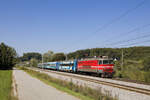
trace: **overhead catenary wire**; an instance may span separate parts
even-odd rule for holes
[[[120,33],[118,36],[114,36],[114,38],[118,38],[129,35],[130,34],[144,28],[149,27],[150,27],[150,24],[147,24],[143,25],[139,27],[137,27],[127,32]],[[107,41],[112,42],[110,40],[112,39],[109,39],[104,42],[109,42]]]
[[[110,21],[97,29],[96,31],[91,33],[92,35],[93,37],[94,35],[93,34],[95,34],[100,31],[106,28],[116,22],[120,20],[124,17],[126,16],[133,11],[138,8],[142,6],[147,0],[144,0],[142,1],[133,7],[134,8],[129,9],[123,13],[119,16]],[[83,40],[82,41],[82,42],[79,40],[80,44],[87,40],[89,39],[87,38]],[[62,50],[66,50],[68,48],[63,48],[56,51]],[[76,45],[77,43],[79,41],[76,41]],[[90,39],[92,37],[90,36],[89,36]],[[136,28],[135,30],[137,30]],[[134,31],[134,30],[133,29],[133,31]],[[73,46],[74,46],[74,45],[73,44]]]
[[[82,39],[82,43],[81,41],[79,41],[82,45],[83,42],[88,40],[88,39],[92,39],[90,38],[95,35],[92,34],[95,34],[100,31],[106,28],[110,25],[120,20],[124,17],[126,16],[133,11],[138,8],[142,6],[147,0],[143,0],[143,1],[139,3],[134,7],[130,9],[129,9],[125,12],[119,16],[115,18],[109,22],[105,24],[99,28],[94,32],[90,33],[93,35],[91,36],[90,36],[87,38],[83,40]],[[140,28],[150,26],[150,24],[145,24],[147,25],[144,25],[141,27],[136,28],[128,32],[129,33],[131,33],[140,29]],[[107,39],[106,41],[108,41]],[[109,38],[109,40],[110,40],[110,39]]]
[[[127,32],[121,33],[117,37],[114,37],[114,38],[120,38],[120,37],[123,37],[124,35],[126,36],[137,31],[136,31],[147,27],[150,27],[150,23],[149,24],[144,24],[144,25],[135,28]],[[109,40],[112,40],[112,39],[108,39],[108,40],[104,41],[104,43],[107,43],[107,44],[104,44],[103,46],[108,46],[109,45],[117,44],[118,42],[122,42],[122,40],[116,42],[110,43],[109,42],[112,42],[112,41],[109,41]],[[108,41],[109,41],[109,42]],[[107,42],[108,42],[108,43]]]
[[[141,36],[134,38],[126,40],[122,40],[115,42],[107,44],[104,44],[108,46],[111,45],[115,45],[123,43],[128,42],[139,39],[144,38],[150,37],[150,35],[145,35]],[[124,34],[127,36],[127,35],[136,31],[140,29],[145,28],[150,26],[150,24],[145,24],[145,25],[135,28],[125,33],[121,34],[119,35],[122,36]],[[62,48],[64,49],[58,49],[61,50],[65,50],[67,48]],[[144,32],[146,33],[150,33],[150,32]],[[141,32],[140,34],[142,34]],[[119,38],[118,36],[117,38]]]
[[[134,7],[130,9],[129,9],[125,12],[119,16],[115,18],[109,22],[105,24],[99,28],[93,33],[92,34],[96,33],[106,28],[110,25],[120,20],[124,17],[126,16],[133,11],[143,5],[146,1],[147,0],[143,0],[143,1],[139,3]]]
[[[133,38],[126,40],[122,40],[108,44],[106,45],[115,45],[128,42],[136,40],[150,37],[150,34],[146,34],[148,35],[144,35]],[[150,33],[150,32],[146,32],[146,33]],[[141,32],[141,34],[142,34],[142,33]]]
[[[122,46],[129,46],[137,44],[146,43],[150,42],[150,40],[144,40],[146,41],[137,42],[129,44],[123,45],[119,45]]]
[[[139,39],[144,38],[150,37],[150,35],[145,35],[141,36],[134,38],[126,40],[122,40],[115,42],[107,44],[104,44],[108,46],[109,45],[115,45],[123,43],[128,42]],[[150,27],[150,24],[147,24],[143,25],[139,27],[137,27],[127,32],[122,33],[120,34],[121,38],[125,33],[126,36],[129,35],[129,34],[134,32],[140,29],[147,28],[145,27]],[[64,49],[58,49],[60,50],[64,50],[67,48],[62,48]],[[150,32],[144,32],[146,33],[150,33]],[[139,34],[143,34],[145,33],[141,33]],[[120,36],[116,37],[116,38],[120,38],[118,37]]]
[[[106,28],[112,24],[120,20],[124,17],[126,16],[133,11],[138,8],[141,7],[147,0],[144,0],[133,7],[133,8],[129,9],[126,11],[119,16],[111,20],[111,21],[108,22],[109,22],[101,26],[101,27],[98,28],[96,31],[91,33],[92,34],[92,36],[89,36],[89,38],[86,38],[86,40],[82,40],[82,42],[87,41],[88,39],[91,39],[92,36],[95,36],[93,34],[96,34],[98,32]],[[131,32],[134,31],[138,30],[139,28],[136,28],[136,29],[131,30]],[[104,42],[111,40],[111,39],[106,40]],[[142,27],[144,27],[143,25]],[[150,25],[150,24],[149,24]]]

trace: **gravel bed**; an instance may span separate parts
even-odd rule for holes
[[[71,74],[75,76],[78,76],[88,78],[94,79],[98,80],[103,81],[114,83],[118,83],[117,84],[129,86],[136,87],[144,89],[150,90],[150,85],[140,84],[131,82],[127,82],[118,80],[114,80],[107,78],[103,78],[90,76],[82,75],[69,73],[63,72],[58,72],[60,73],[67,74],[67,75]]]

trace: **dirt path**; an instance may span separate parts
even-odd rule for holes
[[[28,74],[21,70],[14,70],[13,73],[14,77],[16,81],[17,86],[18,96],[19,100],[79,100],[79,99],[66,93],[60,91],[52,87],[45,84],[39,80],[28,75]]]

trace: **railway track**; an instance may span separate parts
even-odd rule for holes
[[[148,89],[140,88],[131,86],[118,84],[116,83],[108,82],[100,80],[88,78],[87,77],[79,76],[72,74],[68,74],[60,72],[49,70],[42,69],[38,69],[38,70],[42,70],[46,72],[49,72],[61,75],[73,78],[78,79],[85,80],[83,81],[93,82],[99,84],[105,85],[118,88],[130,91],[143,94],[148,95],[150,96],[150,90]]]

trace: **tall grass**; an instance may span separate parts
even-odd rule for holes
[[[11,92],[12,86],[12,70],[0,70],[0,100],[12,100]]]
[[[31,70],[25,68],[21,68],[31,75],[39,79],[48,84],[53,86],[58,89],[66,92],[80,98],[80,99],[85,100],[115,100],[117,99],[113,99],[109,94],[105,95],[102,92],[101,94],[101,90],[97,90],[90,88],[86,86],[77,85],[75,84],[71,81],[70,82],[54,78],[46,74]]]

